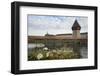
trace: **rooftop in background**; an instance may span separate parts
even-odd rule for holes
[[[72,36],[72,34],[62,34],[52,35],[50,34],[49,36],[49,34],[45,36],[28,36],[29,41],[30,40],[33,39],[31,40],[37,39],[35,40],[41,39],[39,40],[44,39],[55,39],[59,40],[63,39],[67,40],[65,39],[74,39]],[[89,33],[85,32],[83,33],[79,33],[81,34],[81,38],[77,38],[80,39],[87,39],[88,34],[87,36],[87,34]]]
[[[67,33],[69,34],[56,34],[56,36],[68,35],[72,35],[72,33]],[[83,32],[82,34],[81,32],[81,35],[85,34],[89,34],[87,32]]]

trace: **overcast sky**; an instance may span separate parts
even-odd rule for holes
[[[28,26],[27,24],[28,28],[28,35],[29,35],[44,36],[48,31],[49,34],[53,34],[53,35],[57,34],[61,34],[72,33],[72,29],[71,28],[75,20],[77,19],[78,23],[80,24],[81,28],[80,32],[87,32],[88,30],[88,18],[87,17],[83,17],[75,16],[77,17],[73,16],[49,16],[45,15],[47,16],[39,15],[28,15],[27,18],[28,23],[27,21]]]

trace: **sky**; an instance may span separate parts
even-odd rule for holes
[[[88,30],[88,17],[78,16],[60,16],[46,15],[33,15],[29,14],[28,16],[27,14],[27,23],[28,31],[28,35],[39,36],[44,36],[46,33],[55,35],[58,34],[63,34],[72,33],[72,29],[71,28],[75,20],[77,20],[81,27],[80,33],[81,32],[87,32]]]

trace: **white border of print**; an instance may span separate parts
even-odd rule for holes
[[[51,8],[35,7],[29,7],[21,6],[20,11],[20,70],[39,69],[54,68],[70,67],[74,67],[87,66],[93,66],[94,64],[94,11],[90,10],[92,11],[88,10],[83,10],[79,9],[81,10],[71,9],[62,9],[58,8],[60,9]],[[88,58],[86,59],[78,59],[62,60],[54,60],[38,61],[28,61],[27,58],[27,14],[33,14],[42,15],[40,14],[45,15],[55,15],[70,16],[87,16],[88,18]]]

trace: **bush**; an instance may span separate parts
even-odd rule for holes
[[[61,59],[73,59],[80,58],[79,54],[72,51],[72,49],[68,48],[66,49],[55,49],[57,50],[53,49],[55,50],[50,50],[50,49],[47,51],[40,49],[36,50],[36,48],[34,51],[34,48],[31,54],[28,54],[28,58],[29,62],[31,60],[48,60]]]

